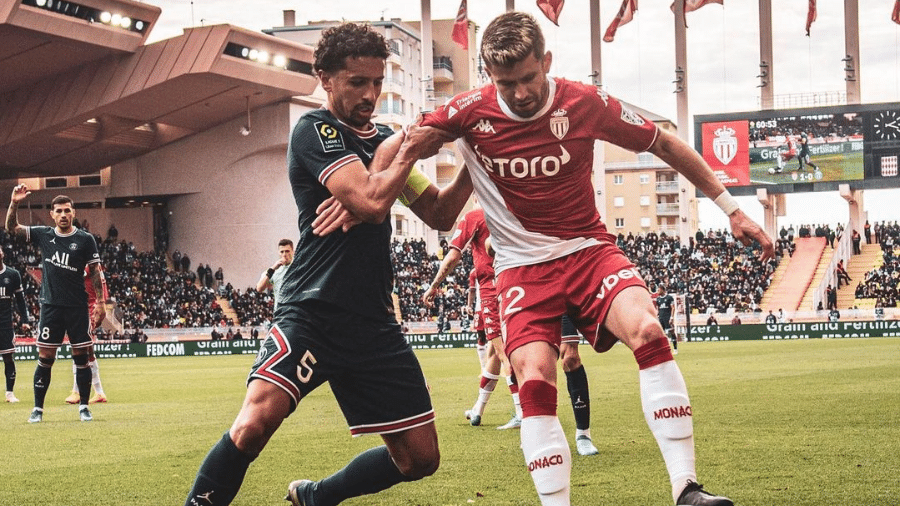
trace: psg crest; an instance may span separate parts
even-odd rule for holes
[[[558,109],[552,113],[550,121],[550,130],[557,139],[562,140],[568,132],[569,126],[569,120],[566,114],[566,110]]]
[[[724,165],[728,165],[729,163],[737,154],[738,142],[735,136],[735,130],[729,127],[723,127],[714,131],[716,138],[712,141],[713,152],[718,160]]]

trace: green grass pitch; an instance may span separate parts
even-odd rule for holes
[[[681,344],[677,360],[687,380],[693,406],[699,480],[711,490],[729,496],[740,506],[898,505],[900,501],[897,474],[900,460],[900,339],[875,339]],[[94,422],[79,423],[76,408],[62,403],[73,381],[68,361],[56,363],[43,424],[28,425],[34,362],[18,362],[17,394],[22,403],[0,405],[0,422],[4,436],[0,505],[106,506],[182,504],[203,456],[232,422],[243,398],[245,377],[253,356],[101,360],[101,376],[111,403],[94,407]],[[473,349],[418,351],[432,389],[442,450],[442,465],[436,475],[415,483],[403,484],[378,495],[347,501],[347,505],[538,505],[519,447],[519,431],[495,431],[512,413],[507,388],[498,386],[479,428],[470,427],[462,416],[476,396],[478,363]],[[593,437],[602,454],[593,458],[574,455],[572,478],[573,505],[671,505],[670,488],[662,459],[641,413],[636,366],[629,350],[619,345],[601,356],[581,347],[591,386]],[[352,438],[328,389],[323,387],[301,403],[250,469],[235,506],[282,505],[287,483],[301,477],[318,479],[338,469],[357,453],[381,441],[372,437]],[[560,417],[572,444],[574,424],[563,376],[560,372]]]

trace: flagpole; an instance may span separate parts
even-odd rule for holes
[[[846,55],[844,59],[845,67],[844,65],[846,86],[846,100],[847,104],[861,104],[861,68],[859,56],[859,31],[858,8],[858,0],[844,0],[845,22],[845,45]]]
[[[771,0],[759,0],[759,30],[760,72],[758,76],[760,80],[760,101],[762,110],[770,110],[774,109],[774,67],[772,25],[772,9]]]

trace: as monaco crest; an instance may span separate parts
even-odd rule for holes
[[[714,133],[716,137],[712,143],[713,152],[717,159],[724,165],[728,165],[734,158],[737,153],[738,147],[738,142],[735,136],[735,130],[728,126],[717,129]]]
[[[568,132],[569,126],[569,120],[566,114],[568,112],[562,109],[558,109],[551,114],[550,125],[551,132],[557,139],[562,140]]]

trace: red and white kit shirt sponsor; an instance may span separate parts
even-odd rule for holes
[[[522,118],[513,113],[500,98],[493,84],[457,96],[425,118],[423,124],[452,132],[460,137],[457,143],[469,167],[476,193],[484,210],[496,254],[494,266],[497,274],[508,268],[539,263],[562,257],[590,246],[613,241],[601,219],[594,202],[594,192],[591,180],[594,140],[604,140],[635,152],[646,151],[655,141],[659,132],[655,124],[625,107],[616,99],[593,86],[550,77],[550,100],[531,118]]]

